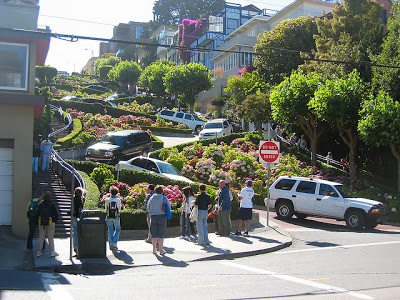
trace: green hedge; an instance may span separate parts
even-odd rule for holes
[[[55,149],[61,149],[59,148],[65,149],[70,148],[72,145],[72,141],[82,130],[82,124],[80,120],[78,119],[73,119],[73,128],[72,132],[68,135],[62,138],[58,139],[55,145],[54,146]]]
[[[155,99],[154,97],[150,96],[135,96],[131,97],[120,98],[112,100],[109,101],[115,104],[131,103],[134,101],[135,101],[140,105],[144,105],[142,104],[148,103],[152,104],[152,103]]]
[[[175,146],[172,148],[176,148],[179,152],[183,150],[185,147],[193,145],[195,143],[199,143],[203,145],[203,146],[207,146],[211,144],[215,143],[215,138],[208,138],[210,139],[205,139],[186,143]],[[242,138],[244,137],[246,133],[234,133],[218,138],[218,143],[223,142],[229,144],[234,140],[238,138]],[[158,159],[160,159],[160,157],[161,149],[159,150],[153,151],[150,155],[150,157]]]
[[[87,103],[76,101],[72,101],[54,100],[54,99],[49,102],[58,107],[62,107],[64,110],[68,108],[76,109],[83,112],[95,114],[108,114],[114,118],[118,118],[123,115],[130,115],[146,117],[154,121],[157,119],[157,116],[155,115],[146,114],[127,111],[112,107],[107,106],[97,103]]]
[[[87,210],[94,210],[99,209],[98,204],[99,204],[100,196],[100,192],[97,186],[90,178],[87,174],[87,173],[80,171],[78,171],[79,173],[82,177],[84,181],[86,190],[86,197],[84,205],[84,209]]]
[[[162,149],[164,146],[164,142],[162,141],[153,134],[151,135],[152,141],[152,145],[153,149]]]
[[[189,128],[187,129],[183,129],[164,127],[157,127],[145,126],[141,126],[142,129],[145,130],[149,129],[150,131],[159,132],[176,133],[186,134],[190,134],[194,131],[193,130]]]

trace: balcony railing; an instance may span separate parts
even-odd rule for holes
[[[0,3],[8,3],[22,5],[35,5],[35,6],[39,4],[39,0],[0,0]]]

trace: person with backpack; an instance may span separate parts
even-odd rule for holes
[[[58,212],[56,206],[51,201],[52,195],[50,191],[46,191],[43,195],[43,202],[39,204],[37,214],[38,218],[39,234],[39,238],[37,252],[38,257],[42,256],[43,243],[45,239],[46,233],[48,239],[50,254],[53,258],[59,254],[55,251],[54,242],[55,224],[58,219]]]
[[[73,238],[73,247],[75,252],[77,252],[77,226],[78,218],[79,220],[84,205],[85,197],[85,190],[79,187],[77,187],[74,191],[74,203],[72,217]]]
[[[118,243],[120,231],[121,231],[120,220],[121,201],[118,197],[119,189],[115,186],[111,186],[109,192],[110,190],[111,197],[105,200],[106,216],[106,221],[108,229],[108,238],[109,246],[110,250],[118,250],[117,243]]]
[[[27,250],[28,252],[32,252],[33,248],[33,238],[35,231],[38,226],[38,208],[40,203],[42,203],[43,199],[42,200],[43,193],[41,190],[37,190],[35,194],[34,198],[29,201],[27,208],[27,217],[29,221],[29,231],[27,241]],[[44,249],[44,244],[43,247]]]

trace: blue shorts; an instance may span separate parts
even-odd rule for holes
[[[164,238],[165,234],[166,234],[167,220],[165,215],[154,215],[152,216],[151,217],[150,230],[152,238]]]

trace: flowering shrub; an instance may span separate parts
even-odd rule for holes
[[[223,180],[227,183],[229,183],[233,181],[231,176],[232,174],[223,170],[219,169],[218,170],[214,170],[212,171],[208,181],[211,185],[218,185],[219,180]]]
[[[208,183],[209,178],[213,170],[215,170],[215,163],[212,159],[208,159],[202,158],[196,163],[194,170],[195,169],[196,178],[195,178],[198,182],[207,183]]]
[[[111,170],[108,169],[104,167],[100,166],[100,167],[94,169],[92,173],[90,175],[90,179],[92,179],[99,188],[103,187],[105,185],[110,185],[114,180],[114,176]]]
[[[126,110],[128,111],[140,113],[144,113],[144,114],[153,112],[154,110],[151,104],[150,103],[146,103],[142,105],[139,105],[135,99],[134,101],[129,104],[129,103],[118,104],[117,107],[120,109]]]

